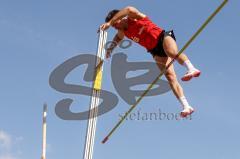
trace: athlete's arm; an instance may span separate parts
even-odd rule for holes
[[[124,38],[124,32],[120,30],[119,29],[116,35],[115,35],[110,46],[107,48],[106,57],[107,58],[109,58],[114,49]]]
[[[110,21],[105,23],[100,26],[100,29],[105,30],[106,30],[111,26],[118,20],[122,19],[124,17],[128,16],[128,18],[135,19],[141,19],[146,17],[146,15],[142,13],[135,8],[130,6],[126,7],[119,11]]]
[[[109,21],[110,25],[114,24],[117,20],[121,19],[126,16],[130,17],[128,18],[137,19],[141,19],[146,17],[146,15],[142,13],[135,8],[130,6],[126,7],[121,10]]]

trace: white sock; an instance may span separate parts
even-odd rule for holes
[[[192,71],[195,70],[195,68],[189,60],[185,60],[187,61],[184,61],[183,65],[184,65],[190,73]]]
[[[190,107],[191,107],[188,102],[185,96],[183,96],[178,99],[181,104],[183,107],[183,109]]]

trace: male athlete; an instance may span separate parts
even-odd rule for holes
[[[147,49],[147,51],[151,53],[158,66],[161,71],[169,64],[171,60],[175,58],[178,52],[178,48],[175,39],[176,41],[173,31],[166,31],[159,27],[150,20],[147,16],[136,9],[136,8],[130,6],[119,10],[113,10],[109,12],[105,20],[105,23],[100,26],[100,30],[107,30],[110,26],[114,27],[117,31],[117,33],[113,39],[114,43],[107,49],[106,58],[109,58],[114,48],[123,40],[125,36],[130,39],[134,41]],[[180,114],[182,117],[186,117],[194,112],[194,110],[189,104],[187,100],[184,95],[183,90],[178,81],[178,80],[172,64],[165,73],[165,75],[170,85],[173,92],[178,99],[181,104],[183,108]],[[182,53],[176,60],[182,65],[186,67],[187,73],[182,77],[182,81],[188,81],[195,77],[200,76],[200,71],[193,66],[186,55]]]

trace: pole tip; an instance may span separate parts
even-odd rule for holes
[[[107,138],[106,136],[102,142],[102,144],[105,144],[108,139],[108,135]]]
[[[47,111],[47,103],[44,103],[43,107],[44,111]]]

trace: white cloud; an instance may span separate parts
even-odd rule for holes
[[[21,151],[17,149],[16,150],[16,146],[23,140],[23,137],[18,137],[14,138],[9,134],[6,132],[2,130],[0,130],[0,159],[19,159],[19,157],[15,157],[21,155]]]
[[[9,149],[11,148],[12,140],[10,135],[5,132],[1,130],[0,131],[0,148]]]

